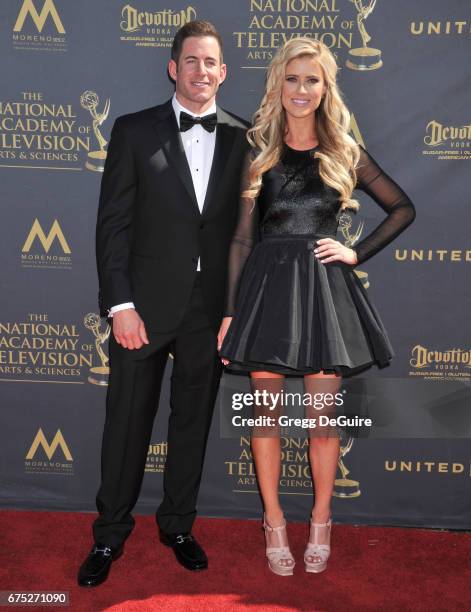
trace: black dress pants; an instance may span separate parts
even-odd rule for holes
[[[191,531],[196,514],[196,504],[208,435],[222,368],[217,352],[217,337],[209,323],[200,287],[199,273],[196,273],[195,284],[183,318],[178,328],[171,333],[147,333],[150,343],[135,351],[121,347],[111,335],[109,348],[110,372],[102,447],[102,470],[101,483],[96,500],[99,516],[93,524],[94,541],[112,547],[119,547],[131,532],[135,522],[131,514],[140,492],[151,435],[159,399],[162,378],[170,350],[174,356],[173,371],[171,379],[171,410],[168,427],[168,450],[164,474],[164,496],[156,514],[157,523],[163,532],[171,534]]]

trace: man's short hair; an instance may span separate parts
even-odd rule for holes
[[[207,21],[199,20],[195,20],[187,23],[178,30],[174,38],[171,51],[171,59],[175,61],[177,65],[179,61],[185,39],[192,37],[201,37],[212,36],[217,40],[220,50],[221,64],[223,60],[223,45],[221,36],[214,25]]]

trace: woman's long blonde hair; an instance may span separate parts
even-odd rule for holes
[[[356,182],[355,168],[360,156],[359,146],[348,134],[350,127],[350,114],[342,99],[336,80],[336,76],[338,68],[334,57],[328,48],[324,43],[308,37],[300,37],[289,40],[277,53],[269,65],[266,84],[266,91],[259,108],[253,116],[253,127],[248,130],[248,140],[257,153],[250,164],[247,189],[242,193],[243,197],[256,198],[260,192],[263,174],[278,163],[281,157],[286,129],[285,112],[282,105],[282,89],[285,77],[286,66],[291,60],[304,56],[310,56],[318,61],[322,69],[326,88],[326,93],[316,111],[316,127],[319,147],[315,152],[314,157],[319,159],[319,173],[324,183],[338,191],[342,209],[348,208],[356,210],[360,207],[358,201],[351,198]]]

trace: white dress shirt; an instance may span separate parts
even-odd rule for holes
[[[217,128],[212,133],[205,130],[202,125],[197,124],[185,132],[179,132],[192,178],[194,188],[198,206],[201,214],[207,190],[212,163],[214,155]],[[216,103],[214,102],[212,106],[200,115],[196,115],[181,105],[174,94],[172,101],[172,105],[177,121],[178,127],[180,127],[180,112],[185,112],[190,115],[199,117],[203,117],[216,112]],[[136,307],[130,302],[117,305],[112,307],[109,312],[109,316],[118,311]],[[200,260],[198,257],[197,271],[201,271]]]

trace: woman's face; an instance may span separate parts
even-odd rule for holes
[[[317,59],[309,56],[302,56],[292,60],[286,65],[285,76],[282,91],[282,104],[287,115],[297,119],[306,117],[313,114],[318,107],[326,90],[322,69]]]

